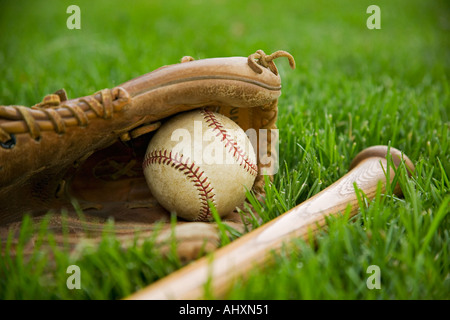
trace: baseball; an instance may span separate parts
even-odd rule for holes
[[[222,217],[232,211],[244,202],[246,189],[250,190],[258,173],[255,152],[249,138],[237,124],[225,116],[214,112],[202,109],[184,113],[174,117],[161,126],[151,140],[147,149],[143,164],[144,174],[148,185],[155,199],[166,209],[170,212],[175,212],[177,216],[190,221],[213,221],[212,213],[209,206],[209,202],[213,203],[218,213]]]

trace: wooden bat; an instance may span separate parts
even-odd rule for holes
[[[205,285],[208,281],[214,295],[221,297],[232,284],[233,280],[246,274],[254,267],[265,263],[271,257],[271,253],[280,249],[283,243],[291,239],[301,237],[305,239],[326,224],[325,217],[342,213],[350,206],[351,210],[350,216],[356,215],[359,209],[354,183],[371,199],[375,196],[379,180],[383,182],[384,189],[387,175],[392,182],[395,173],[392,167],[388,176],[386,157],[389,148],[385,146],[375,146],[364,150],[357,155],[353,161],[347,174],[330,186],[309,199],[271,221],[252,231],[213,253],[213,257],[204,257],[194,262],[128,297],[127,299],[201,299],[204,295]],[[403,158],[408,169],[412,172],[414,168],[412,162],[397,149],[390,148],[393,165],[398,166]],[[397,195],[401,193],[400,187],[396,186],[395,191]]]

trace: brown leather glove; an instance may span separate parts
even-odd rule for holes
[[[64,89],[46,96],[43,101],[30,108],[22,106],[0,106],[0,227],[2,238],[10,229],[17,229],[24,214],[31,213],[37,223],[45,213],[54,212],[49,227],[58,233],[61,223],[61,209],[68,211],[68,227],[74,244],[87,233],[95,238],[108,218],[114,218],[117,234],[130,237],[137,228],[151,233],[157,222],[170,221],[170,214],[162,208],[151,195],[142,172],[142,161],[153,132],[168,118],[181,112],[198,108],[208,107],[229,117],[244,129],[269,129],[268,142],[272,144],[270,130],[276,129],[277,100],[281,92],[281,81],[273,60],[279,57],[287,57],[293,69],[295,65],[291,55],[281,50],[269,56],[260,50],[246,58],[239,57],[206,59],[195,61],[190,57],[184,57],[180,64],[166,66],[110,89],[104,89],[90,96],[68,100]],[[201,248],[207,251],[214,249],[218,242],[216,226],[212,223],[187,222],[179,221],[175,232],[181,256],[190,259],[196,256]],[[258,156],[259,175],[255,182],[254,191],[262,193],[264,181],[262,175],[266,166]],[[243,221],[235,211],[223,219],[235,228],[243,230]],[[86,220],[82,224],[75,212],[82,210]],[[162,231],[161,238],[168,237]]]

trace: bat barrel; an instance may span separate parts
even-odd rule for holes
[[[350,170],[356,167],[359,163],[368,158],[379,158],[386,159],[389,152],[391,154],[393,163],[397,168],[403,159],[408,170],[408,174],[411,175],[415,168],[411,160],[399,150],[395,148],[382,145],[378,145],[367,148],[363,150],[359,153],[357,155],[353,160],[350,165]]]

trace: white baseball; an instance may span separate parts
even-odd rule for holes
[[[255,154],[252,144],[245,133],[237,124],[227,117],[217,113],[202,109],[183,113],[169,120],[157,131],[148,146],[143,165],[144,174],[151,192],[161,205],[170,212],[174,212],[180,217],[190,221],[212,221],[212,215],[208,202],[212,202],[221,217],[231,212],[244,202],[246,189],[250,190],[258,173]]]

